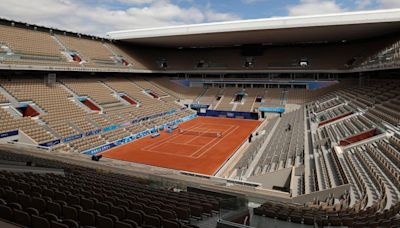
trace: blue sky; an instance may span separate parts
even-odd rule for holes
[[[209,22],[276,17],[336,13],[352,11],[400,8],[400,0],[0,0],[0,16],[15,20],[84,33],[103,36],[109,31],[155,27],[174,25],[204,23]]]

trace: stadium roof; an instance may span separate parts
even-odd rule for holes
[[[156,28],[129,30],[109,32],[108,35],[111,39],[123,41],[139,45],[146,45],[172,47],[200,47],[233,46],[247,44],[272,44],[276,45],[283,44],[336,42],[354,40],[380,36],[400,31],[400,9],[392,9],[388,10],[380,10],[309,16],[285,17],[212,23],[175,26]]]

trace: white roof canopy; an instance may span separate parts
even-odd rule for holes
[[[309,16],[289,17],[285,17],[212,23],[174,26],[155,28],[119,31],[109,32],[108,35],[111,39],[123,41],[139,45],[146,45],[172,47],[202,47],[225,46],[248,44],[274,44],[297,43],[320,42],[335,42],[345,40],[354,40],[380,36],[400,31],[400,9],[392,9],[388,10],[380,10]]]

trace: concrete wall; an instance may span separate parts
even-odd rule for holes
[[[326,189],[321,191],[315,192],[309,193],[311,194],[306,194],[295,197],[292,198],[292,202],[301,204],[309,202],[315,199],[325,200],[328,196],[332,194],[336,197],[340,196],[341,195],[346,191],[349,191],[350,189],[350,184],[345,184],[347,185],[342,185],[334,188]]]
[[[255,176],[251,176],[248,180],[249,181],[258,183],[262,184],[262,187],[268,189],[272,189],[273,185],[274,186],[284,187],[287,182],[287,180],[292,177],[291,176],[292,168],[288,168],[280,170],[273,172]]]
[[[19,139],[19,135],[14,135],[16,136],[5,137],[7,138],[2,138],[0,139],[0,143],[5,143],[15,140]]]
[[[36,145],[37,143],[31,138],[23,132],[24,131],[19,130],[19,138],[18,142],[21,143],[28,144],[32,144]]]

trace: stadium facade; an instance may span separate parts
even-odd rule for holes
[[[400,9],[310,16],[274,18],[110,32],[104,38],[3,19],[0,24],[0,178],[4,185],[0,186],[0,220],[28,227],[77,227],[81,226],[110,227],[208,227],[212,224],[221,227],[267,227],[270,222],[282,226],[308,225],[312,226],[399,227],[400,195],[400,83],[399,79],[400,57]]]

